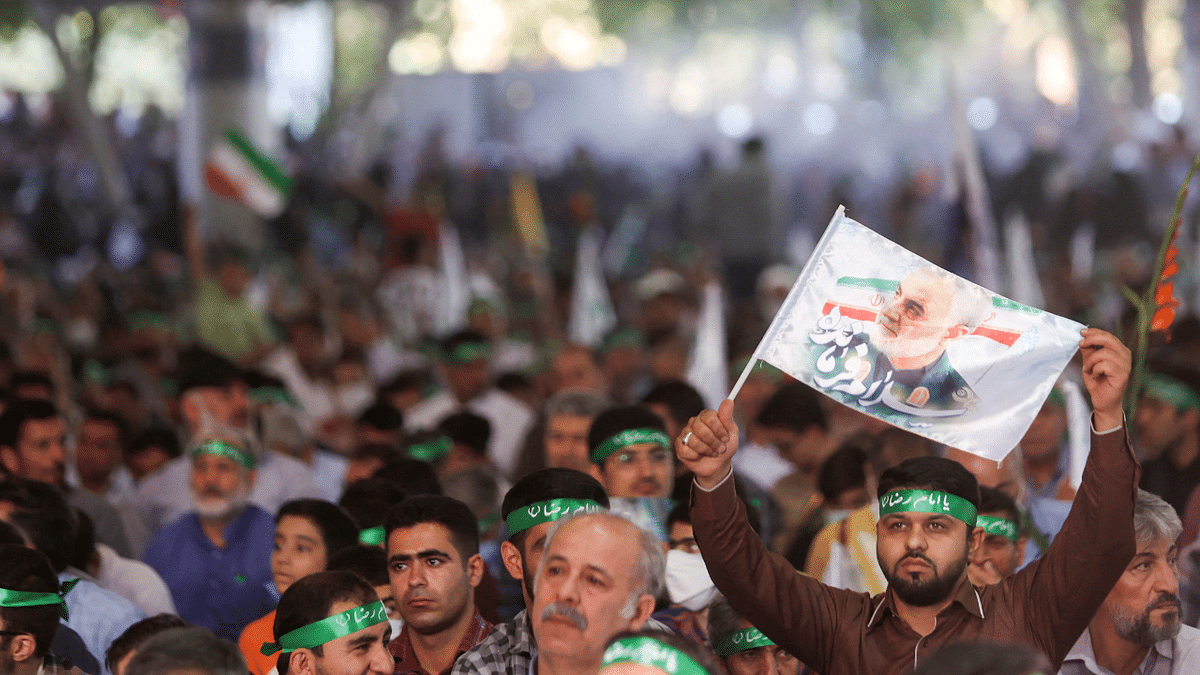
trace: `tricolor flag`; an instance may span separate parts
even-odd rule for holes
[[[1078,346],[1082,325],[1000,296],[941,269],[846,217],[840,207],[755,352],[756,356],[841,403],[944,444],[999,461],[1015,448]]]
[[[291,180],[280,167],[249,142],[240,132],[230,129],[221,137],[211,151],[205,170],[205,180],[210,189],[220,196],[243,204],[263,218],[275,218],[284,211],[291,188]]]

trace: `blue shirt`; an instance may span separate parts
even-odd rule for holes
[[[267,588],[272,582],[270,559],[274,536],[274,518],[265,511],[253,505],[249,505],[224,528],[225,548],[219,548],[204,534],[197,514],[190,513],[159,531],[148,546],[143,560],[160,574],[170,590],[180,617],[192,624],[210,629],[219,637],[235,642],[246,625],[273,610],[276,603]]]
[[[103,662],[104,656],[112,642],[134,623],[147,617],[145,613],[130,601],[85,579],[81,579],[65,596],[69,619],[61,622],[77,633],[89,651],[98,661],[101,675],[109,675],[109,671]],[[58,574],[60,582],[79,576],[65,572]]]

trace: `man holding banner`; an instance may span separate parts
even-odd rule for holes
[[[1097,610],[1135,551],[1132,517],[1139,468],[1125,437],[1121,401],[1130,370],[1131,354],[1113,335],[1090,327],[1082,331],[1083,376],[1094,406],[1092,449],[1076,503],[1062,531],[1044,557],[997,585],[978,589],[969,583],[966,571],[970,553],[980,546],[984,532],[975,525],[980,496],[975,478],[958,463],[938,458],[909,459],[880,476],[877,556],[889,582],[888,590],[875,596],[832,588],[797,573],[783,558],[769,553],[750,527],[729,479],[738,436],[731,400],[692,419],[675,444],[679,459],[696,474],[691,510],[696,537],[716,585],[742,615],[766,635],[819,673],[907,673],[925,656],[948,644],[970,640],[1028,644],[1047,655],[1056,668]]]

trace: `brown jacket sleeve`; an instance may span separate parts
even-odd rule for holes
[[[782,556],[770,552],[750,526],[742,503],[736,496],[732,478],[710,493],[692,486],[691,518],[695,536],[710,574],[716,586],[744,618],[815,671],[826,673],[840,626],[855,631],[872,609],[869,595],[832,588],[796,571]]]
[[[1014,617],[1024,617],[1030,637],[1057,669],[1065,656],[1098,610],[1136,552],[1133,516],[1140,470],[1123,429],[1106,434],[1093,434],[1091,451],[1085,466],[1082,482],[1065,523],[1045,555],[1005,582],[987,590],[999,593],[1001,602],[1013,602]]]

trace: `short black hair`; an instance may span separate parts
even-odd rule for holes
[[[91,517],[81,509],[74,507],[78,525],[76,535],[76,544],[69,565],[81,571],[87,571],[92,556],[96,549],[96,540],[94,524]]]
[[[383,516],[394,506],[404,501],[409,494],[390,481],[378,478],[359,479],[345,488],[338,505],[350,513],[362,529],[377,527],[383,525]]]
[[[668,531],[673,524],[678,523],[691,524],[689,507],[687,503],[683,502],[678,504],[669,512],[666,523]]]
[[[980,494],[979,513],[1001,513],[1020,528],[1023,520],[1020,512],[1014,500],[1006,494],[994,488],[983,486],[979,486]]]
[[[513,485],[504,496],[501,506],[501,517],[506,520],[510,514],[519,509],[537,503],[559,498],[580,499],[589,499],[595,501],[605,508],[609,508],[609,498],[603,486],[593,477],[577,470],[565,468],[546,468],[534,472],[526,476]],[[528,529],[508,538],[522,552]]]
[[[104,655],[105,663],[109,671],[115,671],[117,664],[130,653],[137,649],[140,645],[150,638],[159,633],[172,628],[180,628],[190,626],[187,622],[173,614],[161,613],[138,621],[131,625],[117,638],[113,641]]]
[[[59,416],[58,410],[54,404],[47,401],[35,399],[16,399],[8,404],[0,415],[0,446],[16,447],[20,439],[24,422],[31,420],[41,420],[55,418]]]
[[[479,553],[479,534],[477,518],[468,506],[455,499],[440,495],[416,495],[389,510],[384,520],[385,533],[389,539],[392,531],[425,523],[435,523],[445,527],[465,566],[470,557]]]
[[[912,488],[939,491],[955,495],[965,499],[978,509],[980,502],[980,495],[978,483],[974,475],[959,463],[949,459],[938,457],[919,457],[906,460],[884,471],[880,477],[877,496],[881,498],[891,490]]]
[[[384,466],[375,471],[372,477],[390,481],[409,495],[431,494],[436,495],[442,494],[442,490],[436,474],[430,464],[408,457],[394,456],[385,462]]]
[[[182,450],[177,433],[166,427],[150,427],[133,435],[126,447],[125,456],[128,460],[151,448],[159,448],[171,458],[176,458],[182,455]]]
[[[655,385],[641,400],[641,405],[658,404],[666,406],[669,411],[673,422],[681,428],[686,425],[691,418],[700,414],[706,407],[702,395],[690,384],[680,380],[668,380]]]
[[[378,596],[368,581],[351,571],[323,571],[306,576],[293,583],[283,594],[278,605],[273,626],[273,634],[277,638],[291,631],[330,617],[332,608],[337,602],[350,601],[360,606],[378,601]],[[281,653],[277,664],[279,675],[287,675],[291,653]],[[321,646],[312,648],[312,652],[319,657],[323,655]]]
[[[387,555],[381,547],[362,544],[358,544],[342,549],[330,558],[327,567],[328,571],[349,571],[359,575],[374,587],[381,586],[389,583],[386,559]]]
[[[129,424],[123,417],[111,411],[90,407],[85,409],[85,413],[82,422],[92,421],[112,425],[117,429],[119,442],[124,448],[129,432]]]
[[[827,420],[818,395],[813,389],[802,383],[792,382],[781,385],[764,403],[755,420],[758,425],[768,428],[783,428],[799,433],[804,433],[814,426],[822,430],[827,429]]]
[[[822,462],[817,475],[818,488],[827,503],[832,503],[846,490],[862,487],[866,485],[866,473],[865,464],[869,461],[869,457],[862,447],[852,442],[848,443],[844,442],[839,448]]]
[[[13,373],[10,378],[9,388],[14,391],[25,385],[44,386],[54,393],[55,389],[54,383],[48,373],[36,370],[21,370]]]
[[[9,502],[15,507],[9,520],[36,549],[46,555],[57,574],[68,567],[75,553],[77,532],[79,525],[75,510],[70,506],[60,491],[51,485],[39,481],[10,476],[0,480],[0,502]]]
[[[203,347],[192,347],[180,353],[176,373],[177,392],[181,399],[191,388],[208,387],[225,387],[235,382],[244,381],[244,374],[241,368],[227,358]]]
[[[589,453],[592,453],[603,443],[622,431],[633,429],[648,428],[666,432],[665,422],[659,416],[648,409],[640,406],[617,406],[600,413],[593,421],[589,429],[588,436]]]
[[[492,424],[485,418],[470,412],[463,411],[451,415],[442,420],[438,425],[438,430],[447,436],[456,444],[464,446],[474,452],[478,457],[486,457],[488,444],[492,434]]]
[[[337,505],[321,499],[304,498],[287,502],[280,507],[275,520],[277,525],[284,516],[292,516],[305,518],[312,522],[321,534],[326,550],[327,561],[338,551],[356,544],[358,540],[359,525],[347,510]]]
[[[381,431],[397,431],[403,427],[404,422],[402,413],[386,402],[377,399],[358,416],[356,423],[362,425],[368,426]]]
[[[17,591],[55,593],[60,590],[57,574],[44,554],[20,545],[6,544],[0,546],[0,559],[6,561],[0,567],[0,588]],[[50,648],[57,630],[61,610],[59,605],[45,605],[19,608],[0,607],[0,616],[7,630],[32,634],[36,643],[34,656],[43,657]],[[5,636],[2,641],[6,646],[11,637]]]
[[[247,672],[246,662],[234,643],[217,638],[209,629],[193,626],[163,629],[139,645],[123,675],[175,675],[179,673],[203,673],[207,675],[241,675]]]

